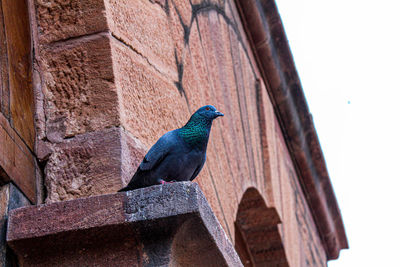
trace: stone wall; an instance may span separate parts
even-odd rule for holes
[[[89,196],[116,192],[129,180],[147,150],[163,133],[183,125],[197,108],[206,104],[214,104],[226,116],[214,122],[207,154],[207,162],[195,182],[199,184],[228,237],[235,243],[235,223],[239,205],[246,190],[254,187],[263,198],[268,208],[275,208],[281,222],[278,227],[289,266],[326,266],[326,255],[302,190],[264,82],[248,41],[234,1],[197,1],[103,0],[81,1],[32,0],[30,6],[35,54],[34,63],[34,87],[36,99],[36,127],[37,137],[35,151],[42,164],[44,176],[43,190],[46,194],[45,202],[49,203]]]

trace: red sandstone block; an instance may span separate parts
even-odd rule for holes
[[[319,237],[318,230],[313,219],[302,190],[300,186],[292,163],[289,158],[290,156],[286,148],[280,156],[286,158],[285,164],[280,178],[281,182],[282,193],[285,197],[282,203],[283,213],[283,227],[285,247],[290,263],[299,265],[302,262],[309,262],[316,266],[326,266],[326,255],[324,251],[323,246]]]
[[[199,76],[205,75],[203,83],[209,87],[205,98],[216,102],[219,109],[226,113],[226,116],[213,124],[220,123],[214,126],[211,137],[208,153],[208,157],[211,174],[219,197],[219,201],[224,214],[224,220],[227,224],[231,233],[234,232],[233,222],[235,219],[238,200],[238,195],[242,193],[242,185],[238,189],[235,183],[247,183],[249,175],[241,175],[238,171],[232,172],[230,164],[237,165],[243,161],[243,157],[239,158],[238,155],[246,155],[245,149],[238,153],[227,153],[226,146],[232,149],[237,148],[237,143],[231,139],[235,135],[231,125],[236,121],[240,124],[241,120],[239,112],[235,118],[229,111],[231,96],[224,91],[236,90],[234,74],[232,69],[230,48],[221,49],[224,45],[219,38],[221,29],[220,27],[226,26],[226,21],[214,11],[209,14],[199,15],[198,20],[202,35],[201,39],[194,33],[197,33],[197,27],[193,29],[190,38],[190,52],[193,58],[198,58],[198,60],[192,62],[185,58],[183,80],[185,88],[192,88],[195,83],[196,79],[192,77],[194,71],[191,69],[194,63],[197,65],[196,70]],[[193,101],[192,97],[199,95],[191,90],[188,90],[189,99]],[[228,184],[226,177],[230,177]],[[210,24],[211,19],[214,23]],[[190,72],[187,74],[188,67]],[[233,85],[228,87],[228,84]]]
[[[208,160],[207,160],[203,168],[203,169],[198,176],[194,181],[198,183],[201,189],[209,202],[213,212],[217,218],[221,223],[221,224],[227,234],[228,226],[224,220],[224,215],[223,208],[220,204],[220,202],[217,189],[215,188],[210,172],[211,174],[208,164]]]
[[[211,178],[213,179],[213,184],[215,187],[219,202],[223,213],[223,217],[221,221],[222,225],[226,224],[226,230],[229,237],[233,239],[234,233],[234,227],[233,223],[235,219],[236,209],[239,200],[234,189],[232,180],[236,178],[231,175],[229,168],[223,168],[222,162],[227,160],[224,157],[224,149],[218,150],[218,145],[216,145],[222,141],[217,139],[217,135],[211,134],[209,145],[207,153],[207,163],[210,169]],[[215,124],[213,130],[216,130]]]
[[[255,107],[254,76],[249,65],[255,62],[245,56],[244,49],[250,52],[246,42],[244,47],[235,33],[215,11],[198,15],[200,33],[197,32],[197,25],[192,26],[189,47],[183,45],[183,32],[177,15],[182,13],[185,22],[189,17],[190,5],[182,6],[183,1],[174,6],[170,5],[170,14],[166,13],[163,3],[151,1],[110,1],[106,3],[106,13],[113,36],[111,47],[108,40],[102,44],[85,47],[93,38],[81,38],[61,44],[46,46],[43,58],[46,104],[48,119],[47,131],[50,141],[59,142],[50,156],[48,168],[49,174],[55,177],[48,185],[52,194],[63,199],[74,198],[84,195],[104,193],[103,189],[115,190],[118,181],[127,182],[132,171],[140,161],[145,149],[134,137],[140,138],[148,148],[166,131],[181,126],[200,103],[213,103],[222,111],[229,114],[217,122],[221,127],[214,127],[209,148],[212,164],[207,164],[198,178],[218,217],[226,230],[233,231],[233,223],[236,212],[234,191],[241,197],[243,190],[252,184],[265,189],[270,200],[267,204],[278,207],[281,217],[285,210],[294,208],[281,201],[283,179],[288,179],[289,158],[284,140],[267,94],[263,94],[263,101],[266,105],[264,122],[259,123]],[[40,41],[44,43],[92,32],[103,27],[104,14],[75,29],[71,22],[81,14],[67,12],[60,14],[57,5],[50,1],[48,9],[43,8],[43,16],[39,18],[39,25],[52,24],[47,12],[54,14],[54,36],[44,31],[40,33]],[[174,48],[179,62],[183,62],[183,86],[188,97],[188,107],[174,84],[178,79]],[[102,139],[96,135],[104,128],[121,124],[132,133],[114,138],[113,132]],[[264,165],[268,159],[267,184],[262,185],[260,155],[261,143],[263,147]],[[226,187],[229,166],[235,173],[230,177],[242,185],[232,188],[233,182]],[[232,6],[242,40],[246,39],[236,9]],[[267,140],[258,139],[260,128],[266,127]],[[99,131],[73,138],[69,140],[62,139],[95,130]],[[317,231],[312,228],[313,239],[310,243],[319,241]],[[225,1],[225,10],[231,19],[229,1]],[[317,250],[313,247],[307,252],[310,260]],[[268,78],[272,85],[279,80],[276,75]],[[67,10],[78,8],[73,0],[70,7],[61,7]],[[111,91],[112,96],[105,106],[103,101]],[[308,225],[312,218],[307,214],[304,220]],[[292,231],[284,228],[282,233],[292,235]],[[57,16],[68,16],[72,17],[58,21]],[[258,47],[265,52],[272,53],[267,47]],[[107,111],[104,121],[97,118]],[[119,178],[110,182],[106,178],[115,176]],[[100,144],[108,149],[107,153],[101,151]],[[92,65],[103,60],[101,66]],[[66,22],[65,30],[59,26]],[[110,64],[110,49],[112,54],[112,64]],[[102,107],[98,113],[97,102]],[[63,61],[71,66],[62,66]],[[84,103],[82,110],[78,103]],[[57,169],[58,165],[67,171]],[[91,101],[86,102],[88,95]],[[96,165],[97,160],[102,166]]]
[[[213,4],[218,4],[219,6],[223,6],[222,5],[224,2],[224,0],[209,0],[211,1],[207,1]],[[202,0],[192,0],[191,3],[195,5],[198,4],[202,4],[205,2]]]
[[[169,21],[168,30],[169,32],[174,44],[174,53],[177,61],[182,62],[187,55],[188,52],[187,49],[185,37],[190,39],[190,35],[184,35],[189,33],[188,32],[190,24],[191,16],[191,6],[188,2],[182,1],[171,1],[169,6],[168,13],[168,23]],[[192,29],[194,28],[192,25]]]
[[[289,262],[291,266],[297,266],[301,265],[298,252],[300,249],[298,234],[299,235],[298,223],[296,219],[296,204],[294,200],[295,192],[291,189],[290,182],[290,176],[289,178],[287,170],[285,165],[281,178],[281,185],[282,195],[285,196],[282,203],[283,215],[282,219],[283,223],[282,225],[284,234],[283,239],[285,246],[285,251]]]
[[[241,73],[241,64],[239,60],[239,55],[238,55],[240,43],[236,34],[231,28],[230,31],[230,36],[231,52],[232,56],[231,57],[233,72],[235,76],[235,87],[231,91],[232,107],[232,111],[235,115],[234,125],[237,143],[237,146],[241,148],[241,150],[237,152],[242,155],[246,155],[246,159],[239,163],[243,165],[239,168],[242,170],[241,176],[248,179],[243,179],[242,190],[244,190],[252,184],[248,183],[253,180],[254,182],[252,167],[248,157],[248,150],[246,142],[247,141],[246,137],[248,134],[248,129],[246,126],[246,117],[244,117],[245,104],[244,100],[243,85],[243,81]]]
[[[53,0],[47,1],[41,1],[37,0],[35,3],[37,19],[39,41],[41,45],[54,42],[101,32],[111,31],[113,35],[120,39],[146,57],[152,65],[156,66],[158,70],[174,78],[177,78],[177,72],[174,55],[174,43],[169,30],[170,27],[166,10],[163,1],[158,1],[158,5],[149,1],[119,1],[109,0],[81,1],[75,0],[63,2]]]
[[[48,47],[41,51],[41,64],[46,67],[43,69],[42,78],[44,81],[42,90],[44,95],[45,106],[47,138],[53,142],[58,142],[67,137],[73,136],[77,134],[93,131],[119,124],[118,107],[118,98],[114,83],[114,78],[112,66],[109,38],[108,34],[100,34],[69,41],[53,46]]]
[[[221,83],[221,90],[217,90],[215,93],[219,103],[224,103],[223,111],[227,115],[221,122],[222,128],[226,129],[223,134],[225,146],[227,150],[227,155],[230,163],[230,167],[235,177],[235,183],[237,194],[242,195],[245,186],[243,184],[244,177],[248,177],[248,174],[244,174],[245,170],[245,162],[238,160],[236,155],[244,155],[246,152],[244,147],[238,146],[238,138],[239,136],[236,131],[237,127],[241,127],[241,119],[239,111],[237,92],[237,87],[234,70],[232,62],[231,43],[229,33],[231,26],[226,23],[220,18],[221,24],[219,33],[216,33],[222,38],[215,38],[219,42],[217,47],[221,47],[220,56],[223,63],[221,67],[223,75],[220,75]]]
[[[112,42],[112,54],[116,86],[119,92],[121,123],[132,135],[139,139],[149,148],[166,132],[175,129],[184,125],[190,116],[184,97],[179,92],[176,86],[171,79],[154,69],[143,56],[131,49],[115,39]]]
[[[79,0],[63,1],[49,0],[45,1],[39,0],[35,0],[36,14],[39,31],[39,39],[41,44],[43,44],[98,32],[107,30],[107,23],[104,10],[104,0],[84,1]]]
[[[7,237],[8,243],[18,256],[21,266],[183,266],[242,266],[240,260],[223,230],[211,210],[203,194],[195,183],[184,182],[160,186],[155,186],[122,193],[99,196],[14,210],[10,215]],[[205,262],[204,255],[209,257]]]
[[[186,26],[190,26],[190,24],[192,16],[192,6],[185,1],[171,1],[172,3],[170,9],[176,9],[177,12],[182,20],[182,21]]]
[[[282,218],[283,214],[282,202],[282,198],[281,183],[282,183],[281,178],[282,177],[285,165],[284,160],[281,155],[282,155],[283,144],[278,140],[280,139],[276,139],[277,145],[276,143],[277,148],[276,152],[277,162],[277,176],[273,176],[272,178],[272,182],[274,205],[280,217]]]
[[[258,105],[260,109],[260,113],[259,118],[262,147],[263,170],[264,176],[264,182],[261,188],[264,188],[263,192],[265,192],[266,202],[268,206],[274,206],[274,201],[272,181],[272,177],[278,177],[279,173],[277,169],[277,165],[275,135],[275,123],[269,123],[274,121],[274,113],[272,105],[267,94],[265,86],[263,82],[260,82],[260,87],[258,91]]]
[[[154,66],[159,71],[174,80],[178,80],[174,51],[174,42],[169,30],[170,26],[166,9],[159,5],[147,0],[108,0],[105,2],[106,8],[106,12],[109,29],[115,37],[136,51],[146,59],[150,65]]]
[[[247,144],[249,149],[252,153],[251,158],[253,162],[255,179],[257,185],[261,187],[264,182],[264,174],[262,168],[263,168],[262,164],[261,147],[262,146],[260,138],[260,121],[258,111],[259,107],[257,101],[257,91],[259,86],[258,81],[262,77],[257,76],[256,69],[256,65],[254,61],[251,61],[249,50],[245,51],[240,45],[240,56],[242,64],[242,70],[244,81],[244,87],[246,107],[246,111],[249,130],[248,129],[249,137],[251,142]]]
[[[183,60],[183,80],[182,82],[184,87],[187,92],[189,103],[191,107],[194,111],[197,106],[201,106],[206,105],[209,98],[206,98],[206,96],[211,90],[211,82],[208,71],[207,66],[207,60],[204,54],[203,49],[202,43],[198,29],[194,24],[191,30],[189,40],[189,44]]]
[[[80,135],[53,146],[51,155],[50,155],[45,168],[45,184],[47,191],[47,197],[46,202],[48,203],[72,199],[88,196],[115,192],[121,188],[123,183],[126,183],[131,177],[145,154],[145,150],[139,142],[128,135],[125,131],[120,128],[110,128],[102,131],[98,131]]]
[[[215,90],[220,90],[220,77],[217,77],[219,70],[209,68],[211,60],[215,62],[212,51],[214,50],[213,46],[209,46],[209,42],[205,43],[204,40],[209,37],[208,32],[203,35],[201,41],[198,34],[197,27],[193,27],[189,40],[190,53],[191,57],[185,57],[184,64],[183,84],[188,93],[187,94],[193,106],[200,101],[215,104],[219,110],[225,112],[223,102],[218,99],[215,94]],[[232,173],[229,166],[225,148],[223,144],[224,133],[228,128],[222,128],[221,123],[226,120],[230,122],[230,113],[223,118],[214,122],[213,129],[210,138],[210,142],[207,155],[208,164],[210,171],[212,182],[215,186],[214,190],[217,190],[218,197],[218,201],[217,205],[221,205],[222,214],[216,216],[222,216],[222,221],[228,225],[224,226],[233,239],[234,228],[233,223],[236,212],[237,198],[236,191],[234,187],[236,177],[232,177]],[[201,19],[207,19],[207,16],[200,15]],[[198,79],[200,86],[197,90],[196,85]],[[230,182],[226,183],[226,177],[229,177]],[[218,85],[218,89],[213,88]],[[205,53],[206,50],[211,53]],[[201,81],[198,77],[201,77]]]
[[[221,122],[230,119],[225,117],[216,121],[215,122],[211,133],[207,156],[207,165],[210,169],[210,180],[203,185],[201,175],[199,178],[199,182],[202,186],[206,186],[208,182],[214,185],[210,189],[206,190],[206,195],[216,190],[218,195],[216,205],[220,206],[224,214],[218,212],[217,216],[221,219],[226,230],[230,233],[232,238],[233,232],[233,224],[235,213],[235,208],[238,200],[233,187],[234,182],[225,183],[227,177],[233,180],[237,177],[232,177],[226,156],[226,152],[221,139],[224,134],[221,135]],[[186,91],[193,110],[206,103],[213,103],[220,111],[225,112],[223,104],[215,97],[215,93],[210,84],[213,78],[208,71],[208,65],[210,58],[206,58],[204,53],[202,44],[198,35],[197,27],[193,27],[190,37],[190,54],[185,53],[184,63],[183,84]],[[201,77],[205,80],[200,81],[199,77]],[[206,49],[212,49],[211,46]],[[194,58],[198,58],[197,62]],[[216,209],[212,202],[212,206]],[[202,97],[206,95],[209,97]],[[225,218],[227,216],[230,218]]]
[[[209,22],[209,13],[200,13],[197,17],[200,32],[201,40],[202,47],[206,63],[207,68],[208,78],[210,80],[211,90],[209,93],[212,100],[215,101],[215,96],[214,91],[220,89],[218,88],[219,84],[218,76],[219,70],[219,66],[216,61],[216,55],[214,52],[214,38],[216,38],[211,30],[211,26]],[[215,13],[214,11],[210,11],[210,13]]]
[[[142,142],[136,138],[129,132],[121,129],[120,131],[121,135],[120,141],[121,149],[120,161],[121,175],[121,180],[124,187],[131,179],[133,175],[136,171],[148,149],[144,146]]]
[[[192,55],[191,50],[187,50],[184,57],[183,62],[183,70],[182,85],[186,95],[188,99],[188,105],[191,113],[195,112],[198,108],[207,104],[204,98],[204,88],[209,86],[208,80],[202,81],[200,80],[199,76],[202,69],[197,67]],[[203,62],[197,62],[197,65],[203,63]]]
[[[241,166],[241,172],[232,171],[235,175],[236,186],[238,194],[242,194],[245,189],[249,186],[254,185],[254,182],[251,182],[252,173],[244,174],[243,161],[247,162],[247,168],[251,165],[250,171],[254,172],[253,160],[248,157],[252,155],[247,152],[260,144],[251,144],[254,146],[247,147],[244,145],[238,148],[238,143],[243,142],[244,134],[241,138],[231,127],[236,123],[236,127],[243,129],[243,134],[248,133],[253,130],[242,123],[254,118],[254,114],[240,114],[240,105],[234,106],[240,103],[248,107],[248,103],[238,98],[238,91],[247,89],[241,88],[237,81],[237,75],[236,70],[233,64],[232,50],[235,46],[230,42],[238,42],[238,38],[230,38],[229,32],[233,30],[232,26],[228,25],[223,16],[219,15],[214,11],[208,14],[209,19],[209,31],[212,39],[213,51],[214,56],[212,62],[216,69],[211,73],[212,79],[220,82],[215,84],[215,88],[214,92],[218,103],[224,103],[224,107],[228,115],[222,122],[222,128],[224,131],[224,146],[230,147],[228,155],[230,158],[231,165]],[[243,155],[241,160],[236,155]]]

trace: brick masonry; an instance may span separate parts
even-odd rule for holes
[[[82,1],[31,0],[31,11],[35,57],[35,84],[37,128],[36,151],[44,174],[45,202],[49,203],[115,192],[127,182],[147,150],[165,132],[181,126],[198,107],[207,104],[214,105],[226,115],[214,122],[207,154],[207,162],[196,181],[201,188],[228,237],[235,243],[235,224],[239,205],[247,188],[256,188],[269,208],[275,208],[281,221],[279,228],[289,266],[325,266],[327,258],[296,173],[262,76],[254,58],[234,1],[201,1],[97,0],[89,5]]]

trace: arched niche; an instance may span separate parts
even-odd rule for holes
[[[275,208],[268,208],[264,200],[256,188],[251,187],[246,190],[240,202],[235,223],[235,248],[241,259],[244,266],[282,267],[289,266],[286,256],[281,236],[277,226],[282,222]]]

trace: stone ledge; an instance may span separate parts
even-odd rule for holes
[[[189,262],[191,266],[241,266],[241,262],[233,247],[213,213],[198,185],[190,182],[184,182],[157,186],[126,192],[79,199],[68,201],[17,209],[10,212],[7,235],[7,242],[18,256],[21,266],[74,266],[78,263],[82,266],[107,266],[111,263],[116,266],[131,266],[137,264],[147,266],[163,266],[169,264],[176,266],[186,266]],[[207,255],[206,261],[203,255]]]

